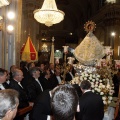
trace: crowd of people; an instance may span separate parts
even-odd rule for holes
[[[16,67],[18,66],[12,65],[9,73],[7,70],[0,68],[0,119],[3,120],[13,120],[13,119],[17,120],[16,115],[17,109],[21,109],[26,107],[31,106],[33,107],[31,112],[26,114],[29,116],[29,120],[102,120],[104,116],[104,105],[101,96],[96,94],[91,91],[91,84],[89,81],[85,80],[81,82],[80,86],[76,85],[64,84],[63,86],[61,83],[63,79],[63,74],[62,70],[60,66],[56,66],[52,63],[51,62],[48,66],[42,63],[38,63],[36,66],[35,63],[31,62],[29,63],[25,62],[23,63],[21,68]],[[66,71],[66,75],[65,79],[66,83],[67,83],[72,80],[75,74],[75,71],[72,65],[70,65],[68,70]]]

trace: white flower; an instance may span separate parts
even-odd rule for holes
[[[95,92],[93,89],[92,92]]]
[[[89,74],[85,74],[86,78],[88,75]]]
[[[104,84],[100,83],[99,85],[102,86]]]
[[[91,87],[94,88],[94,85],[92,83]]]
[[[102,80],[99,80],[99,82],[102,82]]]
[[[91,85],[95,85],[94,84],[91,80]]]
[[[102,80],[105,81],[105,79]]]
[[[110,97],[108,97],[109,100],[113,100],[112,99],[111,95]]]
[[[96,85],[95,83],[95,87],[98,87],[97,83]]]
[[[93,71],[89,71],[90,75],[92,72]]]
[[[93,78],[95,78],[95,74],[94,73]]]
[[[108,100],[108,104],[112,103],[111,102],[111,100]]]
[[[100,78],[100,75],[97,75],[98,78]]]
[[[81,75],[80,80],[83,80],[83,77]]]
[[[105,85],[102,85],[102,88],[105,88]]]
[[[86,76],[85,78],[84,76],[84,80],[87,80]]]
[[[103,100],[103,102],[106,106],[107,102]]]
[[[102,99],[105,100],[106,100],[106,97],[103,96]]]
[[[94,89],[97,91],[97,88]]]
[[[96,84],[100,83],[98,82],[97,80]]]
[[[93,82],[95,82],[95,79],[92,79]]]
[[[104,95],[104,93],[102,92],[100,92],[100,95]]]
[[[100,89],[97,89],[98,92],[100,92]]]
[[[90,78],[91,77],[94,75],[90,74]]]
[[[92,77],[89,77],[89,80],[92,80]]]
[[[97,81],[100,79],[96,78]]]

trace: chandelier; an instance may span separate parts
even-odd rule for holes
[[[116,3],[116,0],[105,0],[109,3]]]
[[[56,5],[55,0],[44,0],[44,2],[41,9],[38,9],[33,12],[34,14],[34,18],[39,22],[43,24],[44,24],[49,27],[53,25],[54,24],[60,23],[64,18],[64,14],[65,15],[63,11],[59,10],[58,10]]]
[[[0,0],[0,7],[2,7],[8,5],[9,5],[9,1],[7,0]]]

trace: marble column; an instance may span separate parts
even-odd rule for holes
[[[0,67],[7,69],[8,71],[10,67],[12,65],[17,65],[19,68],[20,58],[20,47],[19,43],[20,45],[21,35],[21,23],[22,7],[22,0],[12,0],[8,6],[2,7],[0,12],[3,17],[2,23],[3,25],[2,31],[0,31],[0,37],[1,41],[0,42],[1,42],[0,47],[1,49],[0,64],[1,62]],[[9,11],[13,11],[15,14],[15,19],[11,20],[7,18],[7,14]],[[10,33],[8,32],[7,27],[8,25],[12,25],[14,28],[14,30]]]

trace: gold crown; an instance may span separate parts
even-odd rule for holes
[[[84,28],[86,32],[95,31],[96,25],[93,21],[89,21],[84,24]]]

